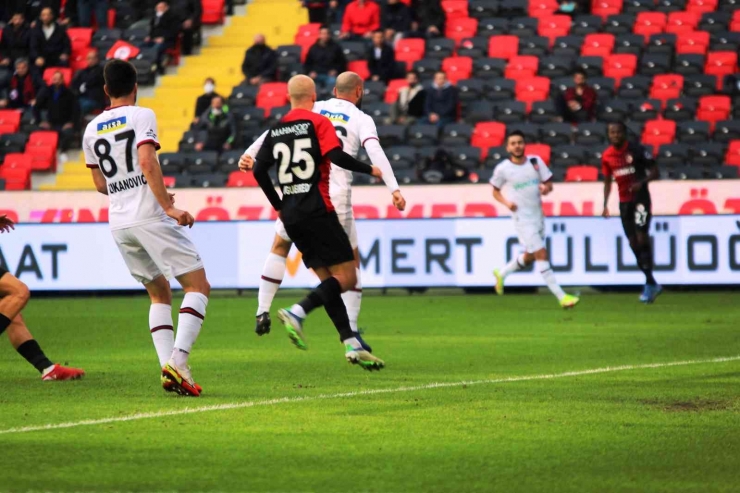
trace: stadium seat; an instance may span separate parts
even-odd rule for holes
[[[650,36],[645,46],[645,53],[649,55],[655,55],[659,54],[668,56],[670,63],[670,57],[675,50],[675,47],[677,43],[677,35],[670,33],[658,33]]]
[[[358,74],[363,80],[368,80],[371,76],[368,66],[368,62],[365,60],[357,60],[348,62],[347,69]]]
[[[585,36],[581,52],[581,56],[593,56],[606,57],[612,54],[615,43],[615,37],[613,34],[603,33],[597,33],[591,34]]]
[[[550,50],[550,42],[548,38],[540,36],[533,36],[520,39],[519,46],[519,54],[524,55],[542,57],[546,56]]]
[[[10,153],[5,155],[3,164],[0,167],[0,179],[5,179],[5,190],[29,190],[31,184],[30,179],[32,164],[32,158],[30,155],[18,153]]]
[[[449,148],[449,150],[453,163],[465,167],[469,170],[479,167],[482,160],[481,154],[479,149],[471,146],[457,146]]]
[[[545,57],[541,57],[539,65],[539,75],[552,79],[553,78],[563,77],[572,74],[574,67],[573,58],[554,56],[547,56]]]
[[[499,8],[499,0],[470,0],[468,7],[468,15],[480,19],[497,15]]]
[[[679,97],[683,89],[684,78],[680,75],[674,74],[665,74],[663,75],[657,75],[653,77],[652,84],[650,91],[650,98],[661,100],[664,106],[667,100]]]
[[[609,16],[603,26],[603,32],[610,33],[618,36],[631,33],[634,25],[636,16],[632,14],[616,14]]]
[[[246,173],[239,171],[232,171],[228,176],[228,180],[226,184],[227,187],[255,187],[259,186],[251,171]]]
[[[686,0],[659,0],[656,2],[655,11],[668,14],[670,13],[679,12],[685,10],[685,6]]]
[[[515,81],[507,78],[500,78],[498,79],[491,79],[486,82],[486,86],[488,89],[488,99],[493,101],[510,100],[515,97]]]
[[[477,36],[490,37],[488,36],[494,35],[507,34],[509,27],[508,19],[496,17],[488,17],[479,21]]]
[[[571,27],[570,34],[584,36],[588,34],[600,32],[602,24],[601,17],[594,15],[578,15],[573,20]]]
[[[508,158],[508,153],[506,150],[505,146],[498,146],[489,149],[485,159],[484,164],[487,167],[493,168],[503,160]]]
[[[470,145],[471,139],[473,132],[473,126],[466,124],[453,123],[445,126],[442,131],[440,141],[443,146],[466,146]]]
[[[606,58],[604,68],[604,76],[613,78],[617,86],[620,85],[622,78],[634,76],[637,65],[637,57],[632,54],[614,54]]]
[[[514,35],[521,38],[538,35],[538,30],[539,20],[534,18],[526,17],[515,17],[517,18],[510,19],[508,25],[508,34]]]
[[[600,16],[602,19],[606,20],[610,16],[622,12],[623,4],[623,0],[593,0],[591,3],[592,6],[591,9],[592,14]]]
[[[640,99],[635,101],[632,107],[631,120],[635,122],[646,122],[650,120],[659,119],[661,116],[661,112],[662,104],[660,100],[654,99]]]
[[[650,11],[654,10],[655,4],[654,0],[628,0],[624,2],[622,12],[629,14],[637,14],[644,11]]]
[[[675,57],[673,65],[673,72],[686,77],[686,76],[703,74],[705,63],[705,56],[696,54],[680,54]]]
[[[712,33],[726,31],[727,32],[731,17],[730,13],[724,12],[709,11],[702,14],[701,20],[698,25],[698,30]]]
[[[222,174],[204,173],[203,174],[193,175],[191,185],[196,188],[221,188],[226,186],[228,178]]]
[[[500,58],[508,60],[518,55],[519,45],[519,39],[517,36],[507,35],[499,35],[495,36],[490,36],[489,43],[488,56],[491,58]]]
[[[686,166],[689,162],[690,156],[690,150],[688,145],[683,143],[672,143],[670,144],[664,144],[660,146],[655,154],[655,161],[659,168],[674,168]]]
[[[177,175],[183,172],[187,165],[186,155],[181,153],[160,153],[158,157],[164,174],[170,176]]]
[[[731,107],[731,99],[727,96],[704,96],[699,99],[699,104],[696,115],[697,120],[709,122],[712,129],[714,129],[716,122],[729,118]]]
[[[256,100],[256,106],[265,110],[267,116],[272,108],[283,106],[287,103],[287,84],[283,82],[271,82],[269,83],[263,83],[259,89]]]
[[[426,81],[431,81],[435,73],[441,70],[442,64],[442,60],[434,59],[423,59],[417,61],[413,63],[413,70],[416,71],[422,81],[422,83]]]
[[[505,71],[505,77],[508,79],[517,80],[523,78],[536,76],[538,70],[539,60],[537,57],[529,56],[517,56],[510,59]]]
[[[615,91],[615,83],[614,79],[607,77],[596,77],[588,80],[592,87],[597,93],[599,100],[604,100],[613,98]]]
[[[554,168],[564,168],[572,166],[577,166],[583,164],[587,161],[586,154],[586,150],[583,146],[566,144],[552,147],[551,154],[551,166]]]
[[[366,55],[366,46],[364,42],[360,41],[340,41],[340,45],[343,53],[348,62],[365,59]]]
[[[363,92],[363,102],[373,103],[382,101],[387,91],[387,88],[385,83],[381,81],[375,81],[369,80],[364,83]]]
[[[473,63],[472,59],[467,57],[451,57],[443,60],[442,65],[442,69],[446,74],[448,79],[452,84],[456,84],[458,80],[467,79],[471,76]]]
[[[201,22],[205,25],[215,25],[213,24],[222,25],[225,21],[225,0],[202,0],[202,9]]]
[[[507,62],[504,58],[481,58],[479,59],[474,59],[473,66],[473,74],[476,78],[485,79],[494,79],[503,77]]]
[[[660,145],[665,144],[672,143],[674,139],[676,131],[676,122],[669,120],[653,120],[646,122],[642,135],[641,143],[652,146],[655,153]]]
[[[665,13],[659,12],[641,12],[637,14],[633,30],[634,33],[642,35],[645,39],[647,41],[651,35],[664,32],[667,21],[667,17]]]
[[[253,106],[257,99],[259,88],[256,86],[245,84],[241,84],[234,87],[228,99],[229,105],[233,107],[240,106]]]
[[[478,28],[478,20],[474,18],[467,18],[462,18],[448,19],[445,28],[445,36],[455,41],[457,46],[464,38],[468,38],[476,35]]]
[[[438,145],[439,129],[436,125],[417,124],[409,127],[407,133],[407,140],[409,144],[415,147],[430,146]]]
[[[485,97],[485,85],[483,79],[470,78],[472,79],[464,79],[457,81],[458,96],[462,103],[474,102]]]
[[[599,105],[599,109],[597,111],[597,120],[600,121],[609,123],[622,122],[626,120],[630,114],[630,107],[624,100],[616,99],[605,101]]]
[[[683,97],[684,98],[676,98],[668,100],[665,105],[664,118],[679,122],[684,121],[693,120],[695,116],[697,104],[695,99]]]
[[[740,32],[718,32],[710,35],[710,40],[709,51],[721,52],[722,51],[737,52],[740,48]]]
[[[678,37],[676,48],[676,54],[695,54],[706,55],[710,42],[710,36],[708,32],[702,31],[694,31],[685,33]]]
[[[552,99],[547,99],[549,100],[535,102],[533,103],[529,116],[530,121],[534,123],[543,123],[552,122],[559,118],[560,114]]]
[[[570,123],[552,122],[543,124],[541,128],[541,142],[552,146],[565,145],[570,144],[574,128]]]
[[[0,110],[0,125],[3,129],[2,133],[13,133],[17,132],[20,126],[22,112],[19,110]]]
[[[43,73],[43,80],[47,85],[51,85],[53,75],[57,72],[61,72],[63,76],[65,85],[69,87],[71,84],[73,72],[71,68],[61,67],[51,67],[45,69]]]
[[[726,154],[724,159],[725,163],[731,165],[740,167],[740,140],[733,140],[729,142]]]
[[[468,0],[442,0],[441,5],[444,12],[447,20],[461,18],[468,18]]]
[[[230,151],[225,151],[221,153],[218,157],[218,169],[222,172],[228,174],[232,172],[237,169],[239,160],[243,152],[242,150],[234,150]]]
[[[596,56],[582,56],[577,59],[575,63],[576,67],[586,72],[587,77],[600,77],[603,73],[603,68],[604,61],[602,57]],[[589,84],[593,85],[593,80],[589,79]]]
[[[527,143],[525,149],[525,154],[530,155],[536,155],[542,158],[542,159],[549,167],[551,159],[551,148],[549,145],[536,143]]]
[[[394,169],[409,168],[415,167],[417,159],[417,152],[415,148],[408,146],[394,146],[386,150],[386,154]]]
[[[690,75],[685,77],[684,82],[684,92],[686,96],[698,98],[702,96],[714,94],[717,86],[717,77],[713,75],[699,74],[695,75]]]
[[[714,130],[713,139],[716,142],[727,142],[740,139],[740,121],[736,120],[724,120],[716,123]]]
[[[537,101],[543,101],[548,98],[550,86],[550,80],[545,77],[530,77],[517,79],[515,88],[516,92],[516,100],[526,103],[527,113],[531,112],[532,104]]]
[[[471,138],[470,144],[480,149],[482,158],[486,156],[490,148],[500,146],[503,144],[506,133],[506,125],[498,122],[480,122],[475,125]]]
[[[638,71],[641,75],[652,76],[668,73],[670,72],[672,54],[656,53],[646,53],[641,58]]]
[[[67,29],[67,34],[71,42],[72,52],[83,51],[90,47],[92,42],[93,30],[92,28],[81,28],[71,28]]]
[[[54,131],[36,131],[31,133],[24,152],[32,157],[31,169],[34,171],[45,171],[56,172],[57,164],[57,158],[58,134]]]
[[[552,45],[557,37],[568,35],[571,27],[571,17],[564,15],[552,15],[548,16],[544,16],[539,19],[538,34],[541,36],[547,37]]]
[[[700,19],[699,14],[691,12],[672,12],[668,14],[665,32],[676,34],[687,34],[695,31]]]
[[[571,166],[566,169],[565,182],[591,182],[598,181],[599,177],[599,170],[596,166],[583,165],[581,166]]]
[[[310,46],[314,44],[318,38],[321,24],[317,23],[312,23],[299,26],[298,31],[295,35],[294,40],[294,44],[302,46],[306,45]]]
[[[528,7],[528,15],[531,17],[539,17],[550,16],[557,10],[559,6],[557,0],[530,0]]]
[[[381,125],[377,127],[378,136],[382,145],[386,147],[402,145],[406,144],[406,133],[407,127],[404,125]]]
[[[604,144],[606,141],[607,128],[605,123],[597,122],[592,123],[582,123],[578,125],[575,135],[575,143],[584,146],[591,146]]]
[[[718,0],[690,0],[687,2],[686,9],[687,11],[701,15],[707,13],[712,13],[717,10]]]
[[[633,99],[642,99],[646,97],[650,87],[651,81],[651,77],[640,75],[638,76],[634,76],[623,79],[619,87],[617,94],[619,98],[635,100]]]
[[[731,75],[738,71],[737,60],[737,53],[733,52],[708,52],[705,68],[705,74],[709,75],[713,75],[717,77],[717,89],[721,89],[722,79],[727,75]]]
[[[427,41],[426,48],[425,57],[442,59],[454,56],[455,48],[455,41],[445,38],[433,38]]]
[[[693,151],[691,154],[691,164],[697,166],[712,167],[721,166],[725,161],[726,147],[723,143],[703,142],[693,146]]]
[[[524,122],[527,110],[525,103],[518,101],[503,101],[495,103],[495,109],[494,111],[496,119],[506,124]]]
[[[457,56],[467,56],[473,58],[474,62],[478,59],[487,56],[488,50],[488,38],[476,36],[477,37],[467,38],[461,41],[460,45],[457,50]]]
[[[507,133],[509,134],[515,131],[519,131],[524,135],[525,141],[532,142],[540,142],[540,126],[532,123],[524,122],[518,122],[507,125]]]
[[[559,56],[572,58],[579,55],[584,41],[584,36],[567,35],[569,36],[561,36],[556,38],[551,50],[551,54],[554,56]]]
[[[384,103],[372,103],[363,106],[364,111],[373,118],[377,125],[387,124],[385,123],[390,119],[390,111],[391,107],[390,104]]]
[[[614,54],[630,54],[640,56],[645,48],[645,41],[643,36],[632,33],[627,33],[625,34],[620,34],[616,36],[615,41]]]
[[[424,56],[426,43],[424,39],[408,38],[403,38],[398,41],[395,50],[395,56],[397,61],[404,62],[406,63],[409,70],[412,68],[414,62],[421,60]]]
[[[398,98],[398,93],[401,88],[409,86],[405,79],[394,79],[389,81],[386,91],[384,99],[385,102],[390,104],[395,102]]]
[[[687,121],[681,122],[677,125],[677,141],[682,143],[693,144],[705,142],[709,140],[710,136],[710,126],[708,122],[696,121]]]

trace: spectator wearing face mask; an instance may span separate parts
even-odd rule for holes
[[[209,77],[205,80],[204,87],[204,94],[198,97],[196,101],[194,120],[193,123],[197,125],[201,116],[211,105],[212,100],[216,97],[223,98],[222,96],[215,91],[215,80]]]
[[[426,91],[420,82],[418,74],[413,71],[409,71],[406,76],[408,86],[401,88],[398,93],[398,98],[391,109],[391,116],[393,121],[398,124],[412,124],[424,116]]]
[[[61,72],[55,72],[52,77],[51,85],[43,90],[39,95],[35,108],[40,120],[40,128],[55,130],[60,135],[60,146],[63,151],[69,148],[74,139],[74,130],[78,117],[78,108],[75,96],[66,86]]]
[[[225,105],[222,97],[218,96],[212,99],[210,108],[206,110],[200,118],[196,130],[203,130],[207,132],[207,138],[205,142],[199,142],[195,144],[195,151],[209,150],[213,151],[230,150],[237,134],[237,124],[234,115],[230,112],[229,107]]]
[[[87,67],[76,72],[71,85],[72,92],[77,96],[82,115],[87,115],[97,110],[101,110],[106,107],[107,99],[104,90],[104,85],[103,66],[100,64],[97,52],[92,51],[87,54]]]
[[[44,87],[44,83],[38,75],[30,69],[29,61],[24,58],[20,58],[15,61],[15,72],[8,83],[7,94],[0,101],[0,108],[23,109],[32,107],[35,103],[40,90]]]
[[[49,67],[68,66],[71,49],[71,43],[66,30],[55,21],[54,14],[51,8],[47,7],[41,11],[40,18],[40,22],[32,29],[30,39],[30,47],[31,57],[38,68],[43,69]]]

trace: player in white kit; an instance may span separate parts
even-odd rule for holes
[[[556,296],[563,308],[572,308],[579,302],[579,298],[565,293],[556,281],[549,262],[545,242],[545,228],[541,197],[552,191],[552,173],[540,156],[525,156],[525,140],[522,132],[515,131],[507,136],[506,145],[510,157],[497,165],[490,182],[493,187],[493,197],[512,211],[519,242],[524,251],[521,255],[511,260],[503,269],[494,271],[497,294],[502,295],[504,291],[504,280],[510,274],[534,262],[535,268],[542,276],[551,292]],[[501,191],[506,184],[510,187],[507,192],[508,198],[503,195]]]
[[[329,118],[335,127],[345,152],[356,158],[361,146],[365,148],[372,163],[382,169],[384,181],[392,197],[393,204],[401,211],[405,209],[405,200],[401,193],[390,164],[379,142],[376,126],[372,118],[358,108],[364,90],[362,78],[353,72],[344,72],[338,76],[334,92],[335,98],[325,101],[319,101],[314,104],[313,111]],[[330,196],[340,222],[348,236],[355,254],[358,282],[354,289],[342,294],[347,310],[353,332],[360,333],[357,324],[360,310],[362,293],[359,266],[358,240],[351,199],[352,172],[332,165],[330,177]],[[259,288],[256,330],[257,335],[269,334],[271,323],[269,312],[272,302],[284,276],[286,261],[292,243],[279,218],[276,222],[276,234],[271,251],[264,266]],[[254,159],[261,147],[265,133],[246,150],[239,163],[239,167],[244,171],[252,168]],[[371,349],[362,341],[367,350]]]
[[[156,152],[159,148],[156,117],[151,109],[136,106],[137,74],[132,64],[121,60],[112,60],[104,68],[105,90],[111,100],[111,106],[93,120],[86,128],[82,145],[86,162],[98,191],[109,196],[109,221],[114,239],[132,276],[144,285],[151,299],[149,318],[150,330],[160,363],[162,385],[166,391],[198,397],[203,389],[193,381],[188,364],[189,353],[200,332],[206,311],[210,289],[201,259],[185,228],[193,226],[193,215],[174,207],[174,197],[166,190]],[[179,313],[177,332],[175,339],[171,307],[172,295],[168,279],[175,277],[186,292]]]

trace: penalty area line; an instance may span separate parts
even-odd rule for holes
[[[549,374],[530,375],[467,381],[430,383],[422,385],[380,389],[374,389],[332,394],[321,394],[316,396],[286,397],[265,400],[231,403],[173,410],[133,414],[133,415],[36,426],[19,427],[0,430],[0,435],[15,434],[89,426],[199,413],[285,404],[332,399],[348,398],[381,394],[387,394],[478,385],[554,379],[645,369],[654,369],[703,364],[713,364],[731,362],[740,360],[740,356],[732,356],[698,360],[688,360],[660,363],[640,364],[606,367]]]

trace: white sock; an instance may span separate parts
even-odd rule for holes
[[[171,305],[158,303],[154,303],[150,306],[149,319],[149,326],[153,341],[161,367],[166,364],[173,351],[174,343],[174,331]]]
[[[294,304],[290,309],[289,311],[298,317],[304,319],[306,318],[306,314],[304,309],[303,308],[303,307],[298,304]]]
[[[348,339],[346,339],[341,342],[346,345],[350,345],[353,349],[362,349],[362,347],[359,341],[354,337]]]
[[[258,299],[258,304],[257,316],[270,311],[272,302],[279,288],[284,276],[286,265],[286,258],[280,256],[270,252],[265,262],[259,286]]]
[[[177,366],[183,368],[187,366],[188,357],[193,345],[198,337],[206,314],[206,309],[208,302],[208,298],[201,293],[190,292],[185,294],[179,314],[177,331],[172,356]]]
[[[535,269],[539,272],[546,283],[551,292],[560,300],[565,296],[565,292],[562,289],[557,283],[550,264],[549,261],[536,260],[535,263]]]
[[[501,269],[500,273],[503,278],[505,278],[512,273],[521,269],[526,266],[525,259],[525,254],[521,254],[520,256],[514,258]]]
[[[355,288],[346,292],[341,295],[347,309],[347,312],[351,328],[354,333],[359,333],[358,324],[358,320],[361,307],[362,295],[362,285],[360,275],[360,269],[356,267],[357,281]]]

